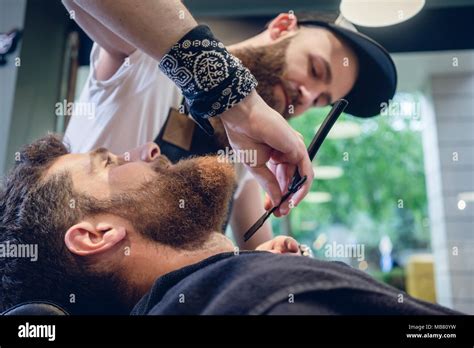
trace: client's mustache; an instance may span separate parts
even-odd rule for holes
[[[282,79],[282,82],[283,86],[285,89],[288,96],[289,102],[289,104],[295,106],[295,107],[301,103],[299,95],[299,92],[294,90],[292,87],[290,87],[289,83]]]
[[[172,163],[168,158],[166,155],[160,154],[151,164],[152,169],[156,172],[160,172],[164,169],[165,169],[169,168],[172,164]]]

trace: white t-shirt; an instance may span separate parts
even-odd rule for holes
[[[79,98],[75,103],[69,123],[64,136],[64,142],[69,145],[72,153],[83,153],[102,146],[118,155],[155,139],[164,125],[171,107],[178,108],[182,99],[181,93],[177,86],[159,70],[157,61],[137,49],[122,65],[110,79],[103,81],[97,81],[95,69],[99,58],[100,49],[98,45],[94,44],[90,56],[91,65],[89,75]],[[237,165],[236,169],[238,181],[238,186],[234,199],[238,196],[246,180],[250,178],[248,171],[241,165]],[[91,117],[90,109],[94,111]]]
[[[104,146],[117,155],[121,154],[145,143],[154,140],[165,123],[170,107],[179,107],[182,97],[179,88],[159,70],[157,61],[137,49],[110,79],[100,82],[96,78],[96,67],[99,57],[100,48],[95,43],[91,52],[91,63],[90,72],[79,99],[75,101],[75,106],[65,134],[64,141],[69,144],[73,153],[79,153],[86,152],[98,147]],[[93,117],[80,111],[92,109],[85,107],[79,107],[89,102],[95,112]]]

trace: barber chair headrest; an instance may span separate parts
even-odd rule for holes
[[[25,302],[14,306],[1,313],[1,315],[20,316],[47,316],[68,315],[69,313],[65,310],[59,306],[55,304],[50,302],[40,301],[32,301],[28,302]]]

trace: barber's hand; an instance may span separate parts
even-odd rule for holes
[[[301,176],[307,176],[307,180],[301,188],[294,194],[276,211],[275,215],[279,216],[288,214],[290,204],[294,207],[300,202],[309,191],[314,175],[304,142],[299,134],[293,130],[281,115],[266,104],[255,90],[241,102],[220,115],[231,145],[236,152],[247,153],[255,150],[256,156],[256,163],[245,163],[250,171],[268,194],[273,206],[277,205],[286,191],[294,173],[297,167]],[[247,154],[243,159],[253,158]]]
[[[290,254],[301,255],[298,245],[298,242],[293,238],[285,236],[278,236],[269,241],[265,242],[258,246],[255,250],[266,251],[279,254],[284,254],[288,253]]]

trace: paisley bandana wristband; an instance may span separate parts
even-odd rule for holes
[[[159,65],[160,70],[165,74],[181,89],[191,116],[206,133],[213,135],[213,129],[207,119],[222,113],[241,101],[257,86],[257,81],[248,69],[243,66],[240,60],[229,53],[221,42],[216,39],[207,25],[199,25],[186,34],[180,41],[176,43],[162,59]]]

